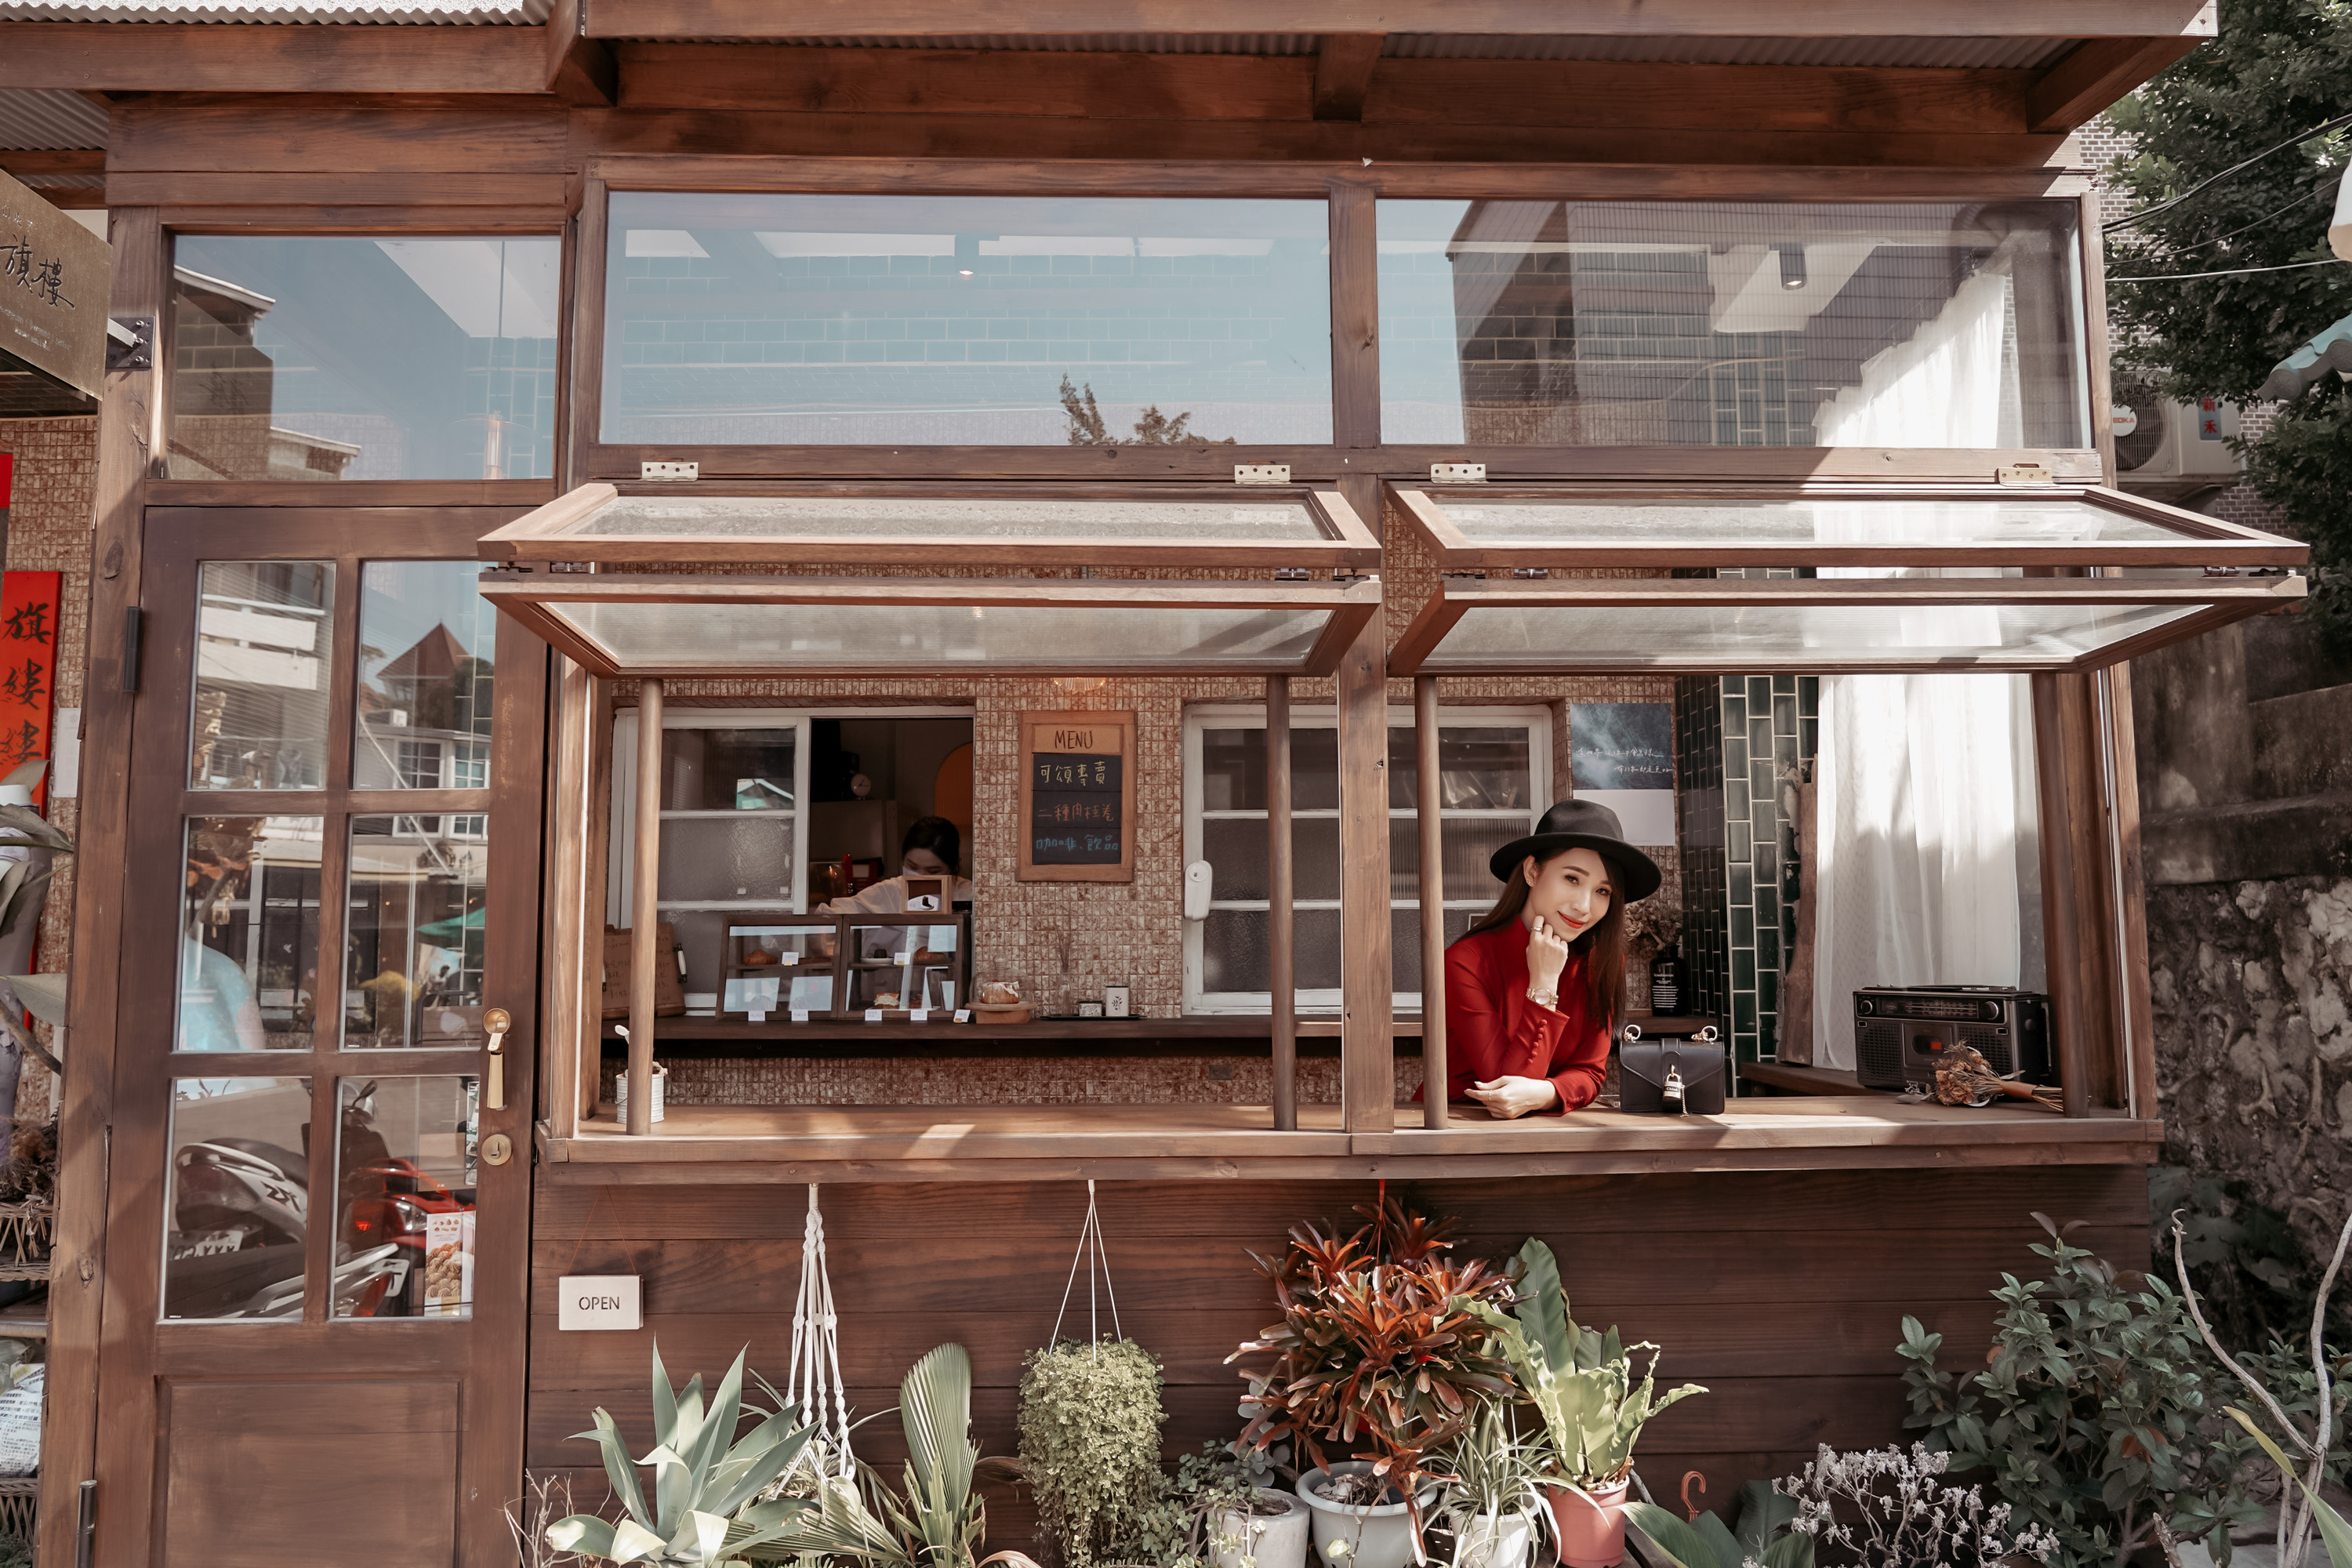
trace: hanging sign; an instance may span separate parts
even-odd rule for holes
[[[1627,842],[1639,846],[1669,847],[1676,844],[1673,708],[1665,703],[1578,703],[1570,705],[1570,744],[1574,797],[1603,805],[1617,814]]]
[[[1131,828],[1134,807],[1135,715],[1132,711],[1027,713],[1020,718],[1020,841],[1016,877],[1023,881],[1130,882],[1133,879],[1134,850]]]
[[[0,349],[79,392],[94,398],[102,393],[108,331],[111,253],[108,244],[17,180],[0,173]]]
[[[559,1279],[559,1331],[636,1331],[642,1327],[641,1278],[634,1275],[615,1276],[569,1276]]]
[[[53,757],[54,686],[61,575],[58,572],[7,571],[0,593],[0,776],[32,759]],[[33,794],[34,805],[46,809],[48,778]]]

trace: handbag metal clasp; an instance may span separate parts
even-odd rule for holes
[[[1662,1088],[1662,1107],[1673,1114],[1686,1114],[1684,1081],[1677,1066],[1669,1068]]]

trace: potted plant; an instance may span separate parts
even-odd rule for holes
[[[1512,1380],[1478,1310],[1509,1299],[1509,1281],[1482,1260],[1449,1260],[1448,1229],[1384,1201],[1350,1237],[1327,1237],[1312,1226],[1296,1226],[1282,1261],[1257,1260],[1274,1283],[1283,1319],[1227,1359],[1271,1358],[1251,1375],[1242,1443],[1261,1450],[1279,1438],[1293,1438],[1313,1464],[1297,1479],[1297,1493],[1314,1510],[1313,1537],[1325,1560],[1354,1568],[1401,1568],[1423,1557],[1418,1495],[1428,1477],[1424,1458],[1471,1424],[1483,1405],[1512,1394]]]
[[[1454,1568],[1526,1568],[1535,1542],[1538,1518],[1548,1510],[1542,1481],[1552,1465],[1548,1442],[1540,1436],[1518,1432],[1511,1405],[1490,1402],[1444,1453],[1441,1460],[1448,1467],[1434,1493],[1436,1517],[1454,1538]]]
[[[1304,1568],[1309,1534],[1310,1509],[1297,1496],[1272,1484],[1279,1479],[1269,1455],[1210,1440],[1199,1452],[1182,1455],[1173,1476],[1164,1478],[1160,1496],[1138,1539],[1138,1561],[1166,1568]]]
[[[1497,1331],[1498,1343],[1527,1400],[1537,1410],[1550,1440],[1556,1468],[1543,1479],[1565,1568],[1612,1568],[1624,1555],[1624,1510],[1636,1441],[1649,1418],[1705,1388],[1688,1384],[1658,1397],[1654,1394],[1657,1346],[1646,1342],[1623,1347],[1615,1327],[1601,1334],[1573,1322],[1552,1251],[1532,1237],[1519,1250],[1518,1296],[1511,1316],[1483,1301],[1471,1309]],[[1633,1377],[1633,1354],[1647,1349],[1653,1359],[1637,1384]]]
[[[1158,1359],[1129,1339],[1061,1342],[1029,1356],[1019,1389],[1019,1465],[1034,1495],[1042,1529],[1059,1544],[1066,1568],[1136,1561],[1135,1544],[1161,1492],[1162,1371]]]

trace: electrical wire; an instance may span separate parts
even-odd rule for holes
[[[2309,132],[2297,134],[2211,176],[2179,195],[2103,226],[2103,232],[2107,233],[2131,226],[2188,201],[2215,185],[2277,153],[2352,123],[2352,114],[2346,114],[2327,121]]]
[[[2249,232],[2295,208],[2326,194],[2326,186],[2317,186],[2270,213],[2237,229],[2218,237],[2175,248],[2168,253],[2173,256],[2184,256],[2221,243]]]
[[[2225,269],[2179,275],[2152,275],[2107,279],[2108,283],[2130,283],[2158,281],[2177,281],[2273,272],[2333,265],[2345,265],[2341,259],[2332,258],[2320,260],[2275,266]]]

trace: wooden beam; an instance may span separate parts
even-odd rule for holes
[[[1272,1117],[1276,1131],[1297,1129],[1296,950],[1293,850],[1290,678],[1274,674],[1265,679],[1266,714],[1265,728],[1268,842],[1269,972],[1271,1018]]]
[[[1423,1031],[1423,1124],[1431,1130],[1446,1127],[1450,1087],[1445,1015],[1445,966],[1440,695],[1435,677],[1414,678],[1416,784]]]
[[[1386,617],[1370,616],[1342,656],[1337,671],[1338,773],[1340,788],[1339,849],[1341,867],[1342,1126],[1349,1132],[1385,1133],[1394,1126],[1393,1005],[1391,901],[1387,698],[1385,674]]]
[[[2209,35],[2184,35],[2149,38],[2105,38],[2086,40],[2040,74],[2029,96],[2028,129],[2036,132],[2069,131],[2082,125],[2201,45]]]
[[[545,29],[545,89],[568,104],[609,106],[618,100],[618,68],[612,45],[586,37],[584,29],[584,0],[555,0]]]
[[[539,93],[547,89],[545,29],[537,26],[326,25],[248,26],[164,23],[0,22],[0,88],[62,89],[85,91],[408,93]]]
[[[635,836],[632,893],[632,958],[629,996],[628,1096],[626,1131],[638,1137],[650,1133],[658,969],[658,898],[664,686],[660,679],[645,679],[639,684],[635,769]]]
[[[1386,40],[1386,33],[1328,34],[1321,40],[1315,61],[1312,106],[1314,119],[1345,121],[1362,119],[1367,96]]]
[[[1759,33],[1797,33],[1806,37],[2104,37],[2212,33],[2211,10],[2202,0],[1981,0],[1969,5],[1901,6],[1876,0],[1817,0],[1802,11],[1801,28],[1761,26],[1753,0],[1591,0],[1570,6],[1554,0],[1033,0],[1013,17],[1003,10],[976,14],[969,0],[814,0],[784,10],[765,0],[598,0],[590,16],[591,37],[690,39],[966,35],[987,24],[1030,36],[1150,33],[1362,34],[1384,31],[1480,35],[1753,37]]]
[[[30,176],[53,176],[74,175],[103,177],[106,153],[101,149],[40,150],[0,149],[0,168],[21,180]]]

